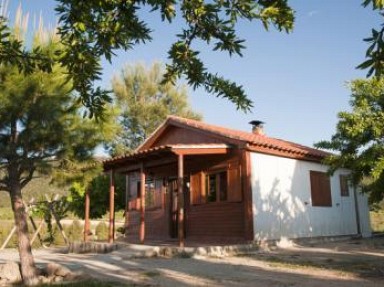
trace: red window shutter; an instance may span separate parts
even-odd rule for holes
[[[192,174],[190,178],[190,196],[191,204],[200,204],[204,202],[205,197],[205,193],[204,189],[205,185],[203,179],[204,179],[203,175],[204,176],[202,172],[197,172],[199,173]]]
[[[310,171],[311,194],[312,202],[312,206],[322,206],[326,207],[328,206],[332,206],[332,199],[331,194],[330,179],[328,175],[326,173],[322,172],[314,171]]]

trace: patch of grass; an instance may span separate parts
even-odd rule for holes
[[[276,267],[292,269],[304,269],[325,270],[334,271],[339,273],[343,277],[350,275],[358,276],[363,278],[372,277],[382,277],[381,269],[379,265],[368,262],[337,261],[331,258],[328,258],[314,261],[305,259],[299,259],[281,258],[277,256],[262,256],[262,258],[258,257],[260,259],[267,262],[268,265],[272,267]]]
[[[12,220],[14,219],[13,214],[12,208],[10,207],[0,207],[0,220]]]
[[[384,210],[376,210],[370,212],[371,226],[373,232],[384,232]]]
[[[152,278],[152,277],[156,277],[161,275],[160,272],[156,271],[147,271],[143,273],[144,276]]]

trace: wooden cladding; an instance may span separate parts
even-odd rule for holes
[[[231,202],[238,202],[242,201],[241,174],[241,170],[239,165],[230,165],[227,171],[228,192],[228,201]]]
[[[197,172],[191,175],[190,180],[190,200],[192,205],[201,204],[211,202],[242,202],[241,173],[239,162],[233,163],[234,162],[226,164],[227,169],[202,171]]]
[[[348,180],[348,176],[346,175],[341,175],[339,176],[340,184],[340,194],[345,197],[349,196],[349,191]]]
[[[312,206],[325,207],[331,207],[332,205],[331,189],[329,176],[326,173],[322,172],[314,171],[310,171],[311,194],[312,202]]]
[[[222,240],[230,238],[238,238],[240,239],[244,237],[244,219],[243,221],[244,208],[242,203],[218,202],[201,205],[195,205],[191,206],[188,213],[187,230],[187,238],[193,238],[196,240],[201,240],[205,238],[214,238]]]

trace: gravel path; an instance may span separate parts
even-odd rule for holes
[[[384,286],[384,238],[372,240],[364,240],[323,244],[312,246],[297,246],[285,249],[266,250],[238,256],[218,258],[197,256],[190,258],[131,258],[131,250],[124,248],[108,254],[62,254],[60,250],[46,249],[34,251],[35,260],[39,264],[50,262],[56,262],[64,265],[75,271],[80,270],[93,277],[102,280],[110,280],[147,286],[255,286],[271,286],[275,287],[292,286],[306,286],[310,287],[325,286],[329,287],[336,286],[354,287],[361,286]],[[0,263],[9,260],[19,260],[16,250],[0,251]]]

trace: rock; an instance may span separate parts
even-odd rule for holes
[[[41,284],[48,284],[52,283],[52,278],[43,276],[40,276],[38,277]]]
[[[63,277],[61,276],[56,276],[53,278],[53,282],[57,283],[58,282],[62,282],[63,281]]]
[[[0,266],[0,277],[3,281],[4,279],[6,280],[10,283],[18,283],[22,281],[22,279],[19,264],[15,262],[6,262],[5,264],[1,265]]]
[[[7,286],[8,284],[8,280],[6,279],[4,279],[0,278],[0,286]]]
[[[72,272],[70,270],[66,267],[56,263],[48,263],[45,269],[47,275],[50,276],[58,276],[65,277]]]

